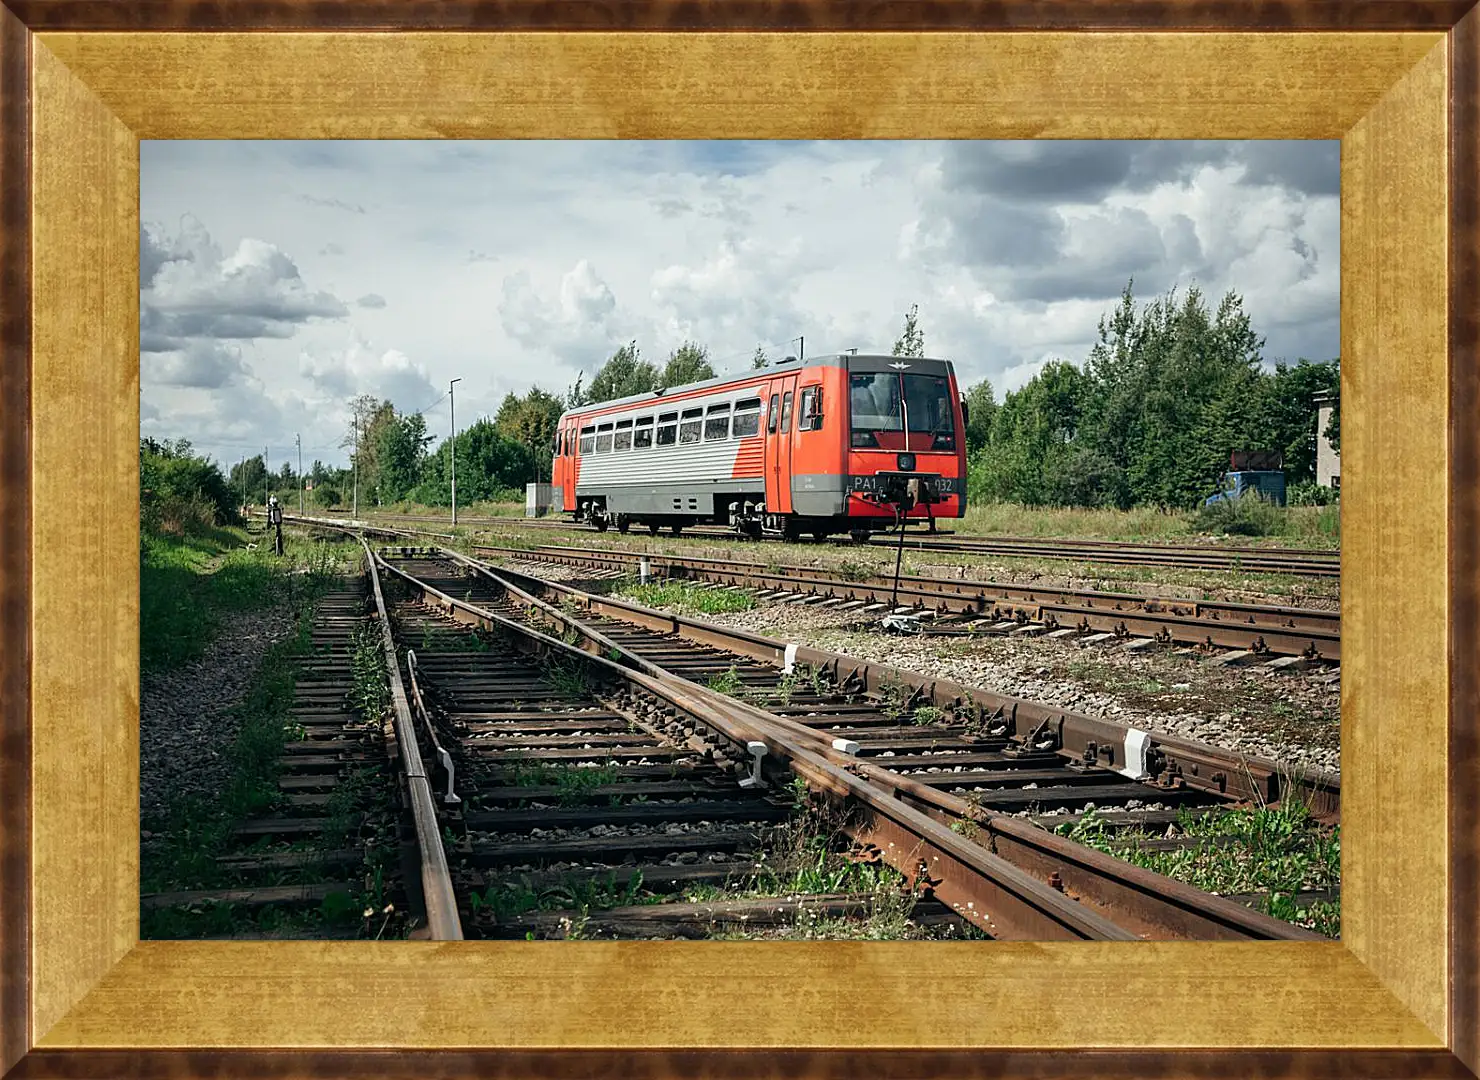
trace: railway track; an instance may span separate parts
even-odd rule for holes
[[[415,853],[406,847],[407,825],[396,792],[405,775],[394,732],[360,711],[355,670],[379,650],[378,623],[372,596],[363,577],[344,582],[318,601],[311,628],[311,654],[299,663],[290,710],[293,731],[281,750],[275,795],[254,797],[255,810],[233,827],[224,848],[212,861],[217,887],[146,894],[140,900],[147,921],[165,936],[338,938],[403,936],[422,901],[407,895],[405,870],[419,865]]]
[[[579,910],[541,910],[539,889],[622,901],[647,882],[671,890],[685,874],[734,877],[763,829],[796,810],[774,796],[794,776],[839,814],[855,856],[892,865],[941,928],[965,921],[990,936],[1017,938],[1251,938],[1312,936],[1307,932],[1071,843],[1034,821],[1067,821],[1094,805],[1118,823],[1164,827],[1186,806],[1213,812],[1275,779],[1256,766],[1240,778],[1200,771],[1229,758],[1211,749],[1183,745],[1158,761],[1159,784],[1133,778],[1141,769],[1117,764],[1111,724],[1095,729],[1108,744],[1064,752],[1086,733],[1040,723],[1019,734],[1019,710],[948,715],[913,690],[877,685],[878,670],[843,672],[788,648],[784,673],[742,642],[738,652],[711,641],[664,627],[643,624],[660,616],[551,583],[486,567],[453,553],[403,549],[379,562],[394,584],[397,631],[412,648],[419,631],[412,696],[425,698],[453,758],[466,838],[451,855],[460,897],[479,896],[470,924],[479,935],[539,934],[575,923]],[[679,905],[617,904],[600,917],[581,915],[597,933],[675,932],[694,914]],[[709,924],[755,916],[757,905],[779,919],[793,914],[751,895],[735,910],[713,895],[698,916]],[[825,897],[829,912],[861,911],[868,898],[845,894]],[[674,847],[696,815],[699,850]],[[461,627],[463,645],[446,649],[437,642],[454,628]],[[676,808],[652,798],[683,793]],[[469,626],[485,645],[467,647]]]
[[[921,576],[900,576],[898,586],[888,577],[841,577],[815,568],[548,545],[525,549],[478,545],[473,551],[500,558],[597,569],[623,575],[636,575],[645,562],[651,575],[746,588],[767,602],[812,604],[870,613],[915,616],[923,633],[1045,635],[1055,638],[1177,644],[1224,652],[1224,662],[1281,657],[1340,662],[1339,613],[1303,608],[1202,601]],[[1299,666],[1294,660],[1275,661],[1275,668]]]
[[[920,534],[907,532],[902,541],[908,550],[997,556],[1007,558],[1056,559],[1111,566],[1142,566],[1315,577],[1339,577],[1341,552],[1334,550],[1222,545],[1156,544],[1069,538],[1035,538],[1002,536],[970,537],[944,533]],[[489,527],[511,527],[528,530],[597,531],[593,526],[550,520],[514,518],[463,518],[462,524]],[[708,539],[747,539],[726,526],[690,526],[683,532]],[[433,516],[394,515],[395,521],[446,524],[448,519]],[[874,534],[870,544],[892,546],[900,542],[895,534]],[[831,540],[840,545],[849,541]]]

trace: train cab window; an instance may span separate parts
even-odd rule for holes
[[[598,425],[596,439],[595,452],[599,454],[612,451],[613,439],[612,435],[613,423]]]
[[[636,420],[633,435],[633,449],[645,449],[651,447],[653,440],[653,417],[641,417]]]
[[[677,440],[678,420],[678,412],[660,414],[657,421],[656,446],[670,446],[675,444]]]
[[[592,453],[594,449],[595,435],[595,428],[591,426],[580,428],[579,452],[583,455]]]
[[[784,433],[791,431],[792,401],[793,396],[792,392],[786,392],[783,397],[782,411],[780,425],[780,430]]]
[[[742,400],[736,403],[734,412],[732,433],[734,438],[743,438],[753,436],[759,433],[761,400],[756,398]]]
[[[802,390],[799,405],[798,431],[821,430],[823,418],[820,406],[821,387],[813,387]]]
[[[623,451],[632,449],[633,435],[633,420],[625,420],[616,422],[613,446],[614,451]]]
[[[703,424],[703,409],[697,409],[684,410],[679,429],[679,444],[692,444],[700,441]]]
[[[731,405],[727,403],[709,407],[705,423],[704,436],[705,441],[725,440],[729,438],[730,418]]]
[[[779,396],[773,394],[770,398],[768,414],[767,431],[770,435],[776,433],[779,419]]]

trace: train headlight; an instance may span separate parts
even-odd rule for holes
[[[916,466],[916,459],[914,454],[908,453],[902,453],[897,455],[897,468],[901,471],[913,471]]]

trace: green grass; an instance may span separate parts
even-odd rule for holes
[[[630,584],[617,590],[618,594],[646,607],[668,610],[681,614],[719,614],[751,610],[757,605],[754,597],[747,592],[718,589],[706,589],[685,581],[667,581],[662,583]]]
[[[1218,530],[1225,510],[1215,510],[1211,516],[1204,512],[1164,511],[1150,506],[1130,510],[1027,507],[1010,503],[990,503],[968,506],[964,519],[944,521],[944,526],[964,535],[1001,535],[1050,538],[1065,537],[1170,543],[1184,543]],[[1242,536],[1268,536],[1284,544],[1322,548],[1339,546],[1339,505],[1326,506],[1268,507],[1273,513],[1259,519],[1260,531],[1246,533]]]
[[[1222,895],[1261,893],[1259,910],[1336,938],[1340,932],[1340,903],[1319,901],[1297,909],[1295,894],[1340,886],[1340,828],[1317,826],[1304,805],[1292,803],[1278,807],[1241,810],[1199,816],[1182,811],[1176,829],[1197,842],[1171,851],[1145,851],[1141,845],[1156,838],[1142,830],[1116,831],[1094,812],[1056,830],[1060,835],[1207,891]]]
[[[249,535],[244,528],[214,528],[195,536],[169,537],[145,532],[140,539],[140,626],[141,670],[148,671],[168,670],[201,656],[222,621],[235,614],[261,609],[278,602],[293,603],[295,596],[318,585],[323,578],[337,569],[348,547],[287,537],[283,559],[273,555],[265,537]]]

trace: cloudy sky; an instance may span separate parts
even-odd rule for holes
[[[226,464],[267,447],[280,463],[301,433],[305,461],[344,462],[349,398],[364,392],[391,399],[400,411],[425,410],[432,434],[448,430],[447,381],[456,377],[459,428],[534,384],[558,393],[633,338],[646,358],[660,361],[687,338],[707,346],[717,370],[746,368],[758,343],[780,357],[803,335],[806,351],[890,351],[908,306],[917,303],[928,354],[953,360],[964,385],[987,377],[1001,398],[1053,358],[1083,363],[1099,321],[1132,275],[1139,300],[1196,283],[1214,304],[1229,288],[1238,291],[1266,343],[1265,359],[1330,359],[1339,353],[1339,144],[1334,142],[144,142],[141,147],[142,433],[191,441]]]

